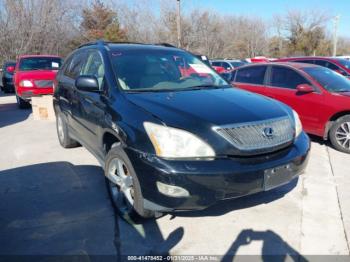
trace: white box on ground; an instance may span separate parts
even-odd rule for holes
[[[32,106],[33,114],[33,119],[36,120],[47,120],[54,121],[55,119],[55,115],[53,107],[53,99],[51,95],[44,95],[46,96],[34,97],[33,97],[31,102]]]

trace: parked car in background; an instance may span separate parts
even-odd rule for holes
[[[349,78],[350,78],[350,61],[342,58],[328,57],[298,57],[296,58],[284,58],[276,60],[274,61],[277,62],[291,62],[308,63],[317,65],[325,67],[337,72]]]
[[[350,60],[350,55],[346,55],[348,56],[338,56],[335,58],[347,59],[345,60]]]
[[[203,209],[221,200],[269,190],[289,182],[303,172],[308,159],[310,140],[303,131],[297,114],[289,107],[277,101],[233,88],[213,70],[199,59],[184,50],[160,45],[108,43],[100,41],[83,45],[68,56],[55,81],[54,106],[57,118],[57,133],[60,144],[66,148],[82,144],[97,158],[104,170],[111,198],[122,218],[137,215],[144,217],[153,217],[159,212]]]
[[[299,114],[305,130],[311,134],[322,137],[326,140],[329,139],[335,148],[346,153],[350,153],[350,80],[339,74],[327,68],[311,64],[303,63],[268,63],[245,66],[233,72],[232,84],[236,87],[276,99],[290,106]]]
[[[227,72],[225,68],[221,66],[216,66],[212,65],[211,67],[219,74],[221,74]]]
[[[2,78],[1,76],[2,81],[1,88],[3,92],[7,93],[14,92],[13,76],[14,74],[16,63],[15,61],[8,61],[4,63],[2,70]]]
[[[263,56],[255,56],[257,57],[250,58],[250,62],[253,63],[262,63],[269,62],[271,61],[267,58]]]
[[[218,60],[214,59],[216,60],[211,60],[210,62],[213,67],[223,67],[225,71],[229,71],[241,66],[242,66],[249,63],[248,62],[244,60]],[[223,72],[218,72],[221,73]]]
[[[15,88],[17,103],[20,108],[24,108],[29,106],[30,99],[34,96],[53,94],[53,81],[55,78],[57,72],[60,67],[62,62],[61,58],[57,56],[47,55],[26,55],[19,57],[16,65],[14,78]]]

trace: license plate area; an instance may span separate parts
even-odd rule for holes
[[[293,171],[291,164],[285,164],[287,165],[279,166],[274,168],[268,169],[264,171],[264,190],[267,191],[287,183],[293,179],[296,175]]]

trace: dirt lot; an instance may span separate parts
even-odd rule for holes
[[[115,216],[114,211],[108,198],[102,171],[94,157],[82,147],[67,150],[60,147],[56,135],[55,122],[45,121],[34,121],[30,110],[18,110],[13,96],[1,96],[0,104],[0,254],[78,254],[86,256],[102,254],[116,255],[135,254],[219,255],[250,254],[259,255],[263,254],[300,255],[340,254],[349,255],[350,211],[350,156],[336,151],[319,140],[313,138],[311,158],[306,173],[297,180],[279,189],[239,199],[223,202],[204,211],[166,215],[159,219],[149,221],[142,225],[129,224]]]

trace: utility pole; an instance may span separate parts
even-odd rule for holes
[[[340,15],[338,15],[334,17],[334,24],[333,41],[333,56],[336,56],[337,52],[337,48],[338,34],[337,36],[338,32],[338,25],[340,17]]]
[[[181,9],[180,0],[177,0],[177,37],[178,47],[181,48]]]

